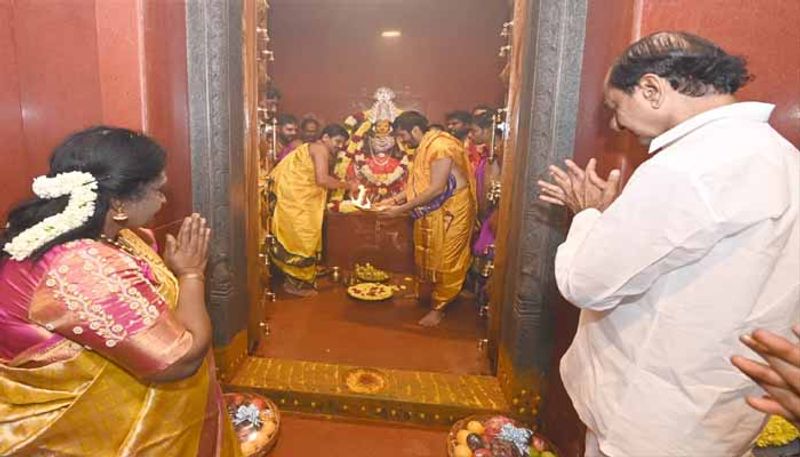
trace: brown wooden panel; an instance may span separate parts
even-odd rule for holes
[[[258,87],[259,69],[257,57],[258,49],[257,31],[259,12],[263,14],[266,9],[265,1],[245,0],[243,4],[243,84],[245,121],[243,131],[244,158],[245,232],[245,250],[248,254],[246,258],[248,310],[247,326],[248,348],[257,348],[264,331],[260,324],[265,321],[265,314],[262,304],[262,290],[261,275],[269,270],[259,256],[251,254],[259,252],[262,243],[261,218],[259,211],[261,193],[258,181],[260,169],[259,148],[258,99]]]
[[[380,218],[374,213],[355,213],[351,214],[329,213],[326,215],[324,247],[324,258],[327,265],[350,269],[356,263],[370,262],[377,267],[393,272],[413,274],[414,270],[412,222],[409,217]]]
[[[510,129],[508,138],[503,146],[505,150],[503,158],[502,180],[503,196],[500,202],[498,231],[496,245],[495,267],[491,281],[488,320],[488,353],[495,372],[498,363],[500,331],[503,311],[502,306],[506,301],[510,288],[506,283],[506,275],[510,274],[510,267],[514,254],[519,248],[519,225],[515,220],[521,217],[521,186],[514,187],[514,170],[520,168],[529,131],[528,120],[522,109],[523,104],[530,103],[529,87],[531,82],[525,80],[526,74],[525,57],[529,51],[530,27],[529,14],[530,4],[529,0],[516,0],[513,6],[511,36],[509,42],[512,48],[508,63],[508,86],[506,120]]]

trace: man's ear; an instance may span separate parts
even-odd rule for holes
[[[655,109],[659,109],[664,103],[669,84],[667,80],[655,74],[647,73],[640,78],[638,87],[642,97]]]

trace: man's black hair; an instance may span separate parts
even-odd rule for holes
[[[339,124],[328,124],[322,131],[320,137],[327,135],[331,138],[338,136],[343,137],[345,141],[349,139],[349,134],[343,126]]]
[[[278,126],[282,126],[290,124],[294,124],[297,125],[298,121],[297,117],[291,114],[279,114],[277,120]]]
[[[478,126],[482,129],[490,129],[493,124],[493,118],[492,114],[488,113],[484,113],[484,114],[474,117],[471,124]]]
[[[751,79],[746,67],[745,58],[728,54],[714,43],[699,36],[684,32],[658,32],[647,36],[630,45],[612,66],[609,77],[610,86],[631,94],[644,74],[654,74],[666,79],[675,90],[685,95],[699,97],[710,93],[723,94],[733,94]]]
[[[307,125],[311,123],[315,123],[319,126],[321,124],[316,118],[310,117],[306,117],[301,121],[300,126],[300,127],[303,131]]]
[[[420,113],[416,111],[405,111],[398,116],[394,121],[392,125],[395,132],[403,130],[410,133],[414,127],[418,127],[425,133],[429,127],[428,119]]]
[[[448,121],[452,119],[458,120],[465,124],[470,124],[472,121],[472,116],[469,112],[461,110],[450,112],[445,115],[445,120]]]

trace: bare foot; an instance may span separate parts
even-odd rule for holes
[[[318,293],[315,289],[304,289],[295,287],[287,283],[283,283],[283,290],[288,294],[304,298],[316,296]]]
[[[436,327],[443,319],[445,315],[443,311],[432,310],[421,319],[418,323],[420,326],[427,327]]]

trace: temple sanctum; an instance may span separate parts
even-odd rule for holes
[[[0,202],[0,455],[521,457],[800,456],[800,50],[800,3],[796,0],[226,0],[0,0],[0,101],[4,191]]]

